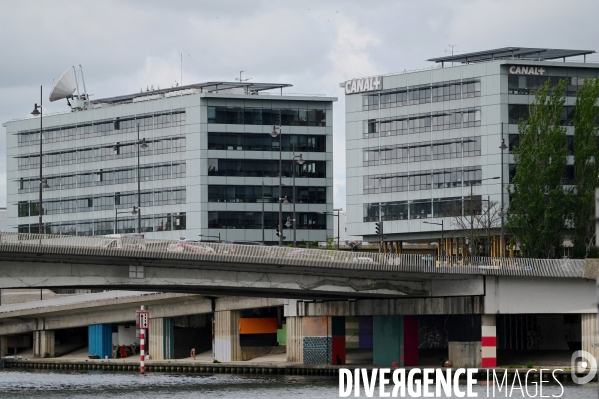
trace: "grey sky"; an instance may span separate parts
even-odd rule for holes
[[[3,1],[0,8],[0,122],[28,115],[39,98],[39,85],[44,87],[45,112],[67,111],[65,101],[50,104],[47,99],[53,80],[71,65],[83,65],[88,90],[93,99],[136,92],[151,85],[167,88],[180,80],[180,58],[183,53],[183,84],[216,80],[233,80],[242,70],[255,81],[292,83],[294,87],[288,92],[336,96],[334,127],[335,207],[345,207],[344,101],[339,83],[350,78],[433,66],[424,59],[445,55],[448,44],[456,44],[455,51],[474,51],[509,46],[565,48],[599,50],[598,1],[509,0],[395,1],[198,1]],[[0,207],[6,204],[5,161],[5,128],[0,129]],[[593,55],[586,59],[599,62],[599,56]]]

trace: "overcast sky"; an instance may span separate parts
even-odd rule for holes
[[[426,59],[445,55],[451,43],[455,51],[466,52],[510,46],[599,50],[599,0],[534,0],[356,1],[248,1],[203,1],[199,0],[181,1],[11,1],[3,0],[0,5],[0,122],[26,116],[39,100],[39,86],[43,85],[45,112],[67,111],[65,101],[49,104],[47,99],[53,80],[70,66],[82,64],[84,70],[87,88],[93,99],[137,92],[150,86],[166,88],[180,81],[180,58],[183,53],[183,84],[211,81],[233,81],[241,69],[255,82],[276,82],[293,84],[292,93],[323,94],[340,98],[334,106],[334,149],[335,207],[345,207],[344,98],[339,83],[351,78],[433,66]],[[5,129],[1,128],[0,142],[0,206],[6,205],[6,152]],[[599,62],[599,55],[590,55],[587,59]]]

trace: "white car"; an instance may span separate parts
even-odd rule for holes
[[[213,254],[216,252],[213,248],[203,245],[199,244],[199,242],[195,241],[182,241],[175,244],[169,244],[167,248],[167,252],[194,252],[200,254]]]
[[[354,257],[353,260],[355,262],[360,262],[373,263],[373,259],[368,257]]]

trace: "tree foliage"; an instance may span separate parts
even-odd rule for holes
[[[528,120],[520,120],[518,125],[520,145],[513,150],[516,169],[516,173],[508,189],[510,200],[506,226],[520,244],[524,256],[539,258],[550,258],[556,249],[561,247],[563,241],[569,198],[563,186],[563,179],[566,168],[568,155],[566,129],[560,123],[565,102],[564,95],[567,81],[561,80],[553,90],[549,81],[539,88],[530,109]]]
[[[599,96],[599,79],[586,79],[584,83],[578,90],[575,108],[574,123],[574,187],[571,193],[571,216],[573,250],[572,255],[578,258],[587,257],[594,246],[595,233],[594,210],[594,193],[599,181],[598,177],[599,171],[599,157],[598,134],[599,108],[596,103]]]

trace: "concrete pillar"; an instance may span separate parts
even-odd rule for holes
[[[215,312],[214,343],[214,359],[222,362],[239,361],[243,361],[242,350],[241,352],[239,333],[239,319],[242,311],[236,310],[230,311],[221,311]],[[290,326],[287,326],[288,332]]]
[[[581,314],[581,326],[582,346],[582,350],[586,351],[592,354],[596,359],[599,358],[599,335],[597,319],[597,313],[590,314]]]
[[[159,360],[174,359],[174,324],[172,318],[150,318],[150,327],[148,331],[148,343],[150,360]]]
[[[408,367],[411,366],[418,366],[418,316],[414,315],[409,316],[404,316],[404,366]]]
[[[302,317],[296,316],[286,316],[287,330],[286,332],[287,336],[287,362],[292,362],[303,363],[303,328]]]
[[[103,359],[107,356],[112,359],[112,326],[109,324],[97,324],[88,326],[88,354],[91,358],[97,356],[98,358]]]
[[[8,355],[8,336],[0,336],[0,358],[4,357]]]
[[[355,316],[351,317],[346,315],[345,320],[345,334],[346,338],[345,343],[346,348],[359,348],[359,317]]]
[[[346,339],[345,320],[345,316],[322,316],[318,317],[302,317],[303,347],[303,363],[313,365],[330,365],[345,364],[346,360],[345,339]]]
[[[497,353],[496,349],[497,345],[496,320],[496,314],[490,314],[488,315],[482,315],[481,320],[482,324],[481,329],[481,368],[493,368],[497,367]]]
[[[39,358],[53,358],[55,355],[55,332],[52,330],[42,330],[40,331],[34,331],[33,336],[34,339],[33,346],[34,357]]]
[[[346,335],[345,316],[331,316],[332,333],[331,342],[332,340],[331,353],[331,359],[333,365],[342,365],[346,364]]]
[[[392,366],[395,361],[399,367],[404,367],[404,323],[403,316],[395,315],[388,315],[384,316],[373,316],[373,362],[375,366],[388,367]]]

